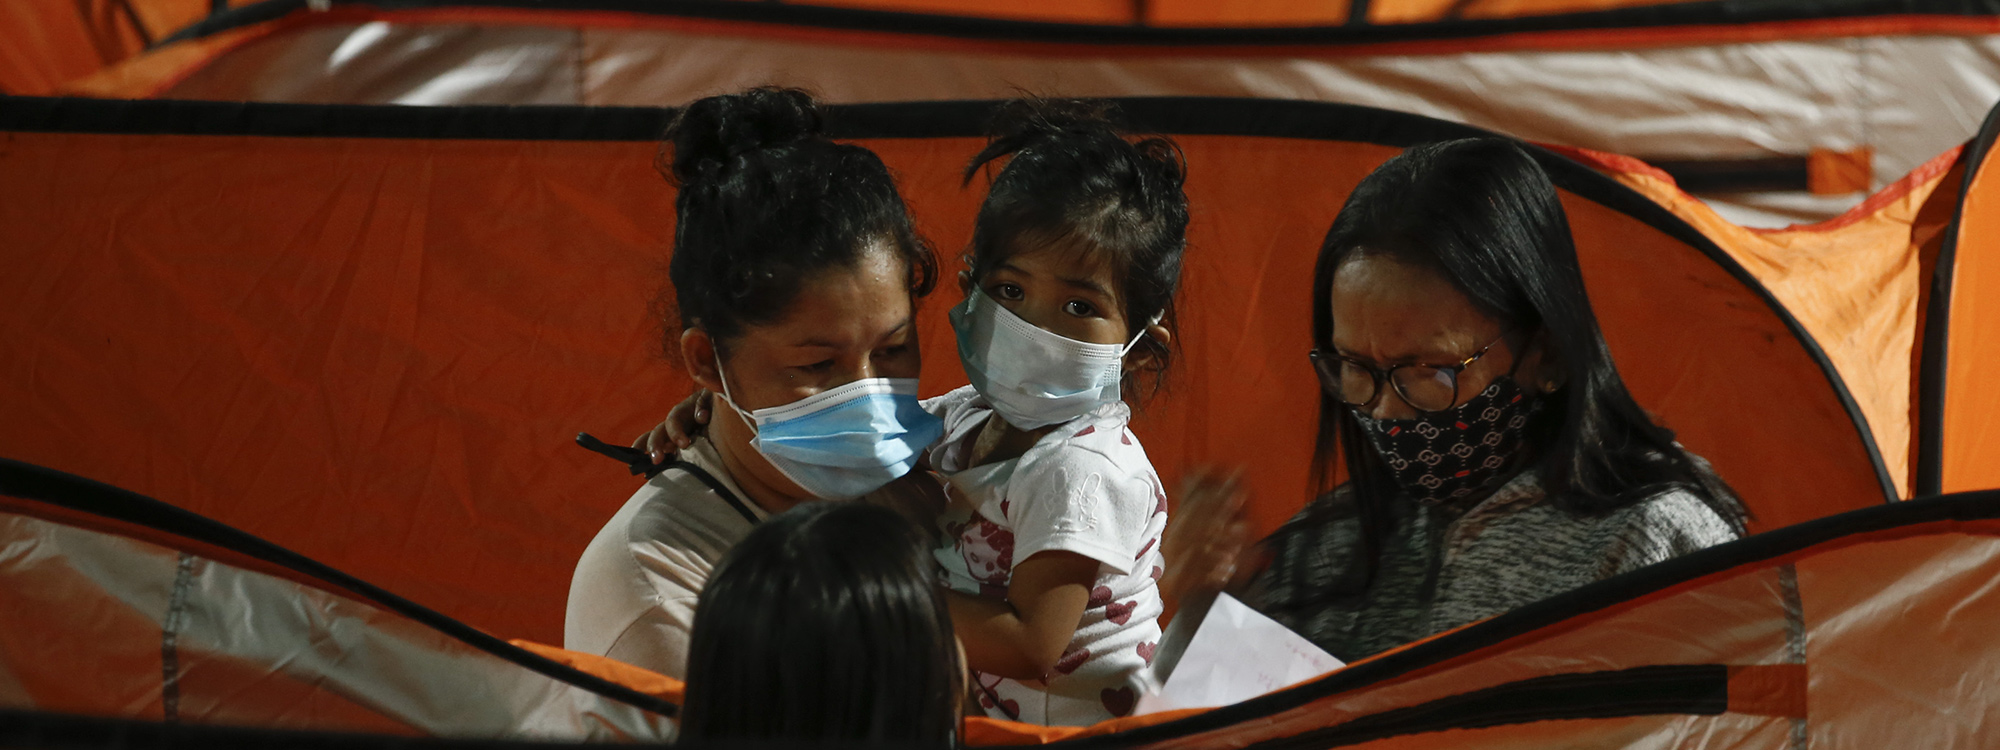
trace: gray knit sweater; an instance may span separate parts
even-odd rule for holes
[[[1694,494],[1674,488],[1608,513],[1587,516],[1566,510],[1546,495],[1536,471],[1525,471],[1472,507],[1395,502],[1381,564],[1366,587],[1344,577],[1357,575],[1361,526],[1347,485],[1314,501],[1264,542],[1272,555],[1270,565],[1253,579],[1243,601],[1349,662],[1605,578],[1736,538],[1731,525]]]

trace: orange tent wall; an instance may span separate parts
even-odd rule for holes
[[[1428,747],[1652,746],[1700,737],[1706,746],[1872,748],[1919,740],[1927,748],[1982,748],[2000,706],[1982,679],[2000,665],[2000,654],[1985,636],[2000,612],[1992,580],[2000,571],[2000,494],[1988,491],[1871,508],[1724,545],[1594,584],[1361,660],[1320,678],[1232,706],[1118,719],[1087,727],[1037,727],[978,718],[968,720],[964,737],[975,747],[1085,739],[1068,747],[1220,748],[1280,742],[1295,746]],[[284,727],[407,733],[390,714],[425,720],[424,733],[486,741],[524,731],[546,736],[662,734],[658,717],[684,694],[680,682],[618,662],[527,642],[501,643],[255,539],[127,493],[11,462],[0,462],[0,525],[12,547],[32,550],[0,563],[0,590],[34,597],[37,607],[0,609],[0,672],[24,680],[0,685],[0,712],[20,708],[90,717],[151,719],[204,738],[203,726],[231,725],[238,742],[295,743]],[[320,746],[379,746],[391,737],[355,734],[312,738]],[[163,725],[122,724],[121,747]],[[332,640],[316,629],[329,614],[341,621]],[[252,614],[263,628],[235,631]],[[33,712],[7,718],[51,719]]]
[[[1996,369],[2000,369],[2000,218],[2000,107],[1996,107],[1969,152],[1968,174],[1947,258],[1939,262],[1940,285],[1948,296],[1948,312],[1939,322],[1942,367],[1936,367],[1940,389],[1932,396],[1939,400],[1938,490],[1944,492],[2000,487],[2000,408],[2000,389],[1993,386]]]
[[[0,453],[149,493],[275,541],[470,623],[506,635],[556,644],[571,567],[586,542],[636,485],[619,467],[569,444],[579,429],[622,442],[657,420],[690,386],[658,353],[658,326],[646,313],[661,285],[673,194],[651,170],[654,143],[45,133],[11,132],[0,158],[0,222],[18,250],[16,272],[0,278],[0,347],[0,403],[8,404]],[[1259,530],[1271,529],[1306,500],[1315,384],[1308,366],[1308,279],[1319,240],[1350,186],[1397,148],[1348,142],[1236,136],[1185,136],[1194,216],[1182,309],[1184,347],[1170,392],[1144,408],[1134,427],[1169,483],[1195,462],[1249,466]],[[1594,200],[1565,194],[1588,280],[1616,358],[1637,396],[1747,496],[1762,530],[1884,501],[1868,446],[1831,381],[1766,300],[1693,246]],[[980,191],[959,189],[956,170],[980,141],[973,137],[867,139],[896,171],[920,223],[954,271]],[[958,296],[947,287],[923,305],[926,396],[963,383],[944,313]],[[172,122],[171,103],[156,106],[141,122]],[[369,117],[393,117],[404,108],[350,108]],[[300,112],[270,104],[230,112]],[[1629,192],[1630,210],[1660,210]],[[1596,179],[1572,165],[1567,179]]]
[[[1001,19],[1120,25],[1135,24],[1169,27],[1220,27],[1337,25],[1347,22],[1351,4],[1346,0],[1253,0],[1222,3],[1197,0],[1089,0],[1065,3],[1059,0],[1021,0],[1001,4],[951,0],[789,0],[796,4]],[[1433,22],[1461,18],[1507,18],[1562,14],[1670,4],[1683,0],[1426,0],[1374,0],[1368,4],[1367,23],[1390,24]]]
[[[1761,281],[1817,340],[1840,371],[1868,423],[1899,497],[1911,497],[1918,445],[1913,436],[1918,424],[1918,377],[1924,309],[1928,303],[1931,273],[1956,207],[1964,171],[1963,149],[1951,149],[1837,218],[1818,224],[1771,230],[1747,228],[1728,222],[1702,201],[1679,190],[1670,176],[1630,158],[1575,149],[1564,149],[1664,206],[1711,238]]]
[[[212,8],[210,0],[10,0],[0,4],[0,93],[19,95],[48,95],[67,83],[144,52],[149,41],[158,41],[205,16]],[[251,0],[233,0],[233,5],[248,5]]]

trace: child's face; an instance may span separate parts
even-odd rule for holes
[[[1093,262],[1089,254],[1045,245],[1021,249],[991,269],[977,284],[988,296],[1016,315],[1039,328],[1073,340],[1102,344],[1126,344],[1132,336],[1124,312],[1124,301],[1117,293],[1117,281],[1107,264]]]

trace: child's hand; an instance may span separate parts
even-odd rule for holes
[[[632,447],[646,452],[653,464],[657,465],[691,445],[694,438],[702,434],[710,419],[712,394],[704,389],[699,389],[674,407],[664,421],[633,441]]]
[[[1179,500],[1169,519],[1161,546],[1166,566],[1158,585],[1163,598],[1173,607],[1193,596],[1209,597],[1216,593],[1237,587],[1240,579],[1254,573],[1254,558],[1250,536],[1250,527],[1244,512],[1247,499],[1239,470],[1225,474],[1211,467],[1193,469],[1183,480]]]

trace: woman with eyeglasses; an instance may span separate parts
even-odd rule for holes
[[[1173,568],[1163,586],[1189,593],[1222,587],[1341,658],[1351,661],[1586,584],[1741,536],[1745,514],[1735,495],[1703,459],[1686,451],[1634,401],[1617,371],[1591,309],[1564,211],[1551,181],[1529,155],[1509,140],[1472,139],[1415,147],[1381,165],[1353,191],[1325,238],[1314,273],[1312,362],[1322,387],[1315,473],[1325,493],[1255,546],[1241,544],[1240,497],[1228,481],[1198,480],[1188,490],[1164,544]],[[1330,488],[1342,468],[1347,481]]]

